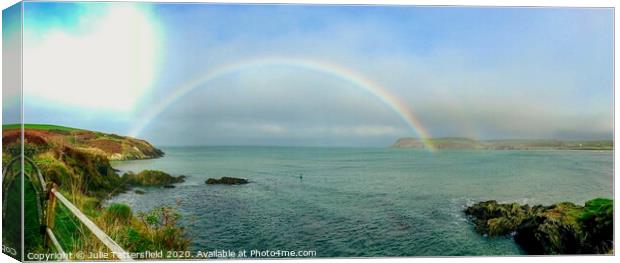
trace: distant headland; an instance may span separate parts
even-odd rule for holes
[[[476,140],[467,138],[455,137],[447,137],[445,138],[439,138],[429,139],[431,144],[437,149],[464,149],[487,150],[613,150],[613,140],[555,140],[551,139],[547,140],[543,139],[537,140],[518,139],[496,140]],[[423,140],[415,138],[400,138],[390,147],[395,148],[416,148],[421,149],[426,147]]]
[[[56,125],[42,124],[24,124],[25,133],[24,138],[29,145],[50,145],[50,143],[69,146],[83,151],[104,156],[109,160],[132,160],[158,158],[163,156],[164,152],[152,145],[147,141],[135,138],[75,128]],[[8,125],[3,125],[3,137],[6,142],[11,142],[19,138],[19,124],[10,124]]]

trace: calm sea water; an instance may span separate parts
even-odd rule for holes
[[[115,162],[114,167],[123,171],[160,170],[176,175],[188,175],[187,181],[172,189],[146,188],[146,194],[139,195],[132,192],[119,195],[109,201],[129,204],[134,210],[143,211],[164,204],[174,205],[179,202],[178,210],[184,216],[182,221],[192,239],[191,250],[247,249],[316,250],[318,256],[428,256],[469,255],[506,255],[523,253],[510,238],[487,238],[477,235],[461,211],[466,205],[478,201],[493,199],[503,202],[516,202],[536,204],[549,204],[562,201],[583,202],[596,197],[613,198],[613,152],[575,151],[442,151],[431,153],[422,150],[369,148],[221,147],[179,147],[162,149],[167,153],[163,159]],[[252,183],[245,185],[206,185],[204,180],[223,176],[248,178]]]

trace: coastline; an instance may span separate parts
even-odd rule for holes
[[[524,249],[527,254],[534,255],[573,254],[614,254],[613,223],[613,199],[597,198],[585,202],[583,206],[568,202],[556,203],[548,206],[538,205],[523,205],[516,203],[499,203],[494,200],[484,201],[467,206],[463,211],[474,224],[476,232],[489,237],[508,236],[514,237],[515,242]]]
[[[426,144],[433,145],[435,150],[450,149],[503,150],[613,150],[614,146],[613,139],[603,140],[568,140],[546,139],[507,139],[479,140],[467,138],[453,137],[446,137],[444,138],[435,138],[426,140],[422,140],[415,138],[399,138],[390,146],[393,148],[426,148]]]
[[[47,183],[54,183],[57,190],[108,235],[127,251],[132,252],[156,249],[177,250],[186,249],[189,242],[182,227],[178,225],[176,220],[168,221],[162,226],[157,221],[149,223],[143,219],[147,214],[134,213],[131,208],[123,204],[102,205],[121,191],[129,188],[126,181],[110,163],[110,159],[137,160],[159,158],[165,154],[146,141],[122,136],[60,126],[27,124],[24,130],[23,154],[31,159],[44,176]],[[56,237],[66,243],[64,249],[72,253],[91,251],[90,249],[103,249],[101,241],[80,231],[79,227],[63,209],[55,208],[56,219],[50,228],[54,228]],[[20,130],[3,125],[3,161],[6,162],[22,153]],[[148,216],[161,219],[176,215],[174,207],[161,207],[149,212]],[[25,243],[32,247],[41,247],[43,241],[37,234],[29,233]],[[25,196],[33,200],[39,195],[29,191],[25,191]],[[29,229],[38,229],[40,227],[32,225]],[[28,224],[40,224],[33,221]],[[34,202],[26,205],[34,206]],[[109,259],[115,258],[111,254]]]
[[[494,151],[499,152],[537,152],[535,151],[544,152],[613,152],[615,149],[476,149],[472,148],[470,149],[455,148],[451,149],[438,149],[434,152],[449,151],[465,151],[478,152],[476,151],[482,152],[486,151],[490,152]],[[423,148],[404,147],[387,147],[387,148],[399,150],[427,150]]]
[[[323,206],[339,199],[338,206],[361,207],[370,213],[379,215],[386,212],[382,209],[388,209],[390,217],[381,219],[383,224],[387,223],[386,231],[396,233],[413,229],[412,215],[407,215],[412,211],[420,211],[415,207],[409,207],[407,203],[397,204],[401,200],[416,200],[415,192],[425,192],[421,185],[432,188],[438,181],[428,181],[424,185],[424,178],[418,178],[411,182],[405,177],[395,177],[396,181],[382,179],[382,175],[389,178],[400,173],[384,172],[394,168],[393,164],[407,164],[405,168],[397,165],[399,171],[412,172],[417,175],[424,175],[418,167],[426,170],[430,179],[439,176],[454,176],[456,171],[446,170],[444,175],[437,168],[444,166],[449,159],[442,158],[442,150],[455,156],[479,158],[485,157],[477,154],[470,155],[458,153],[477,152],[497,152],[501,151],[514,152],[580,152],[593,150],[537,149],[522,150],[518,149],[486,150],[482,149],[442,149],[435,153],[439,158],[416,159],[408,154],[398,154],[395,148],[382,147],[372,148],[372,151],[366,151],[371,148],[307,147],[282,147],[208,146],[190,148],[198,151],[193,153],[197,156],[216,157],[210,160],[208,166],[203,167],[201,162],[190,164],[193,168],[200,167],[206,176],[219,178],[226,175],[227,168],[233,171],[237,161],[241,161],[240,165],[246,165],[245,172],[253,183],[246,186],[205,186],[204,182],[194,185],[184,185],[182,189],[162,189],[166,184],[156,183],[140,187],[155,187],[147,190],[146,199],[177,200],[171,197],[181,191],[185,194],[204,194],[209,197],[192,195],[187,198],[210,200],[217,197],[210,194],[225,193],[230,200],[215,199],[224,206],[213,208],[213,203],[195,207],[193,203],[182,210],[193,209],[201,209],[217,212],[209,218],[209,228],[216,222],[210,221],[231,213],[230,209],[241,209],[235,207],[246,202],[260,202],[251,204],[252,206],[271,205],[274,199],[255,200],[246,196],[237,195],[259,190],[263,197],[278,193],[275,198],[280,199],[279,195],[287,196],[280,205],[287,206],[293,201]],[[95,151],[67,144],[58,143],[58,137],[54,137],[47,133],[33,133],[28,130],[28,148],[32,148],[31,153],[46,173],[65,186],[60,190],[82,203],[80,207],[90,217],[104,228],[114,229],[120,224],[127,228],[119,232],[110,232],[113,237],[127,238],[128,233],[133,233],[145,242],[145,246],[119,241],[130,251],[143,251],[149,247],[161,245],[164,239],[173,238],[170,249],[187,249],[194,238],[201,238],[201,235],[191,232],[184,232],[184,221],[174,221],[173,225],[167,226],[175,230],[175,236],[164,235],[156,225],[143,224],[142,216],[153,213],[157,216],[166,216],[166,213],[176,213],[175,207],[168,202],[152,203],[152,207],[146,209],[118,203],[116,198],[123,192],[109,191],[111,185],[123,190],[127,187],[121,174],[121,167],[111,165],[121,165],[135,161],[136,172],[145,171],[162,165],[152,166],[150,162],[142,162],[156,159],[164,161],[164,165],[183,160],[183,155],[178,155],[185,147],[177,147],[163,159],[163,150],[161,156],[113,161]],[[74,192],[69,181],[62,181],[61,174],[68,172],[77,177],[85,172],[96,173],[92,184],[81,192]],[[386,186],[389,193],[381,193],[390,198],[379,198],[377,204],[374,198],[357,190],[366,189],[372,184]],[[452,182],[464,190],[460,195],[480,200],[480,192],[470,192],[467,186],[452,178]],[[323,171],[327,176],[311,173],[321,161],[339,165]],[[241,230],[227,220],[216,224],[215,229],[227,229],[231,227],[237,231],[252,231],[250,229]],[[406,148],[418,153],[416,156],[428,156],[423,149]],[[370,201],[371,207],[359,204],[357,200],[349,200],[352,195],[363,202]],[[468,231],[462,222],[451,231]],[[478,178],[485,173],[473,169],[472,178]],[[159,233],[160,241],[147,236],[146,233]],[[348,179],[341,181],[340,176],[350,176],[364,173],[367,177],[343,177]],[[253,220],[242,215],[232,217],[239,221]],[[317,210],[312,214],[330,214],[329,210]],[[375,153],[390,154],[388,158],[377,158]],[[398,240],[398,236],[387,235],[386,241]],[[472,250],[457,252],[469,255],[478,253]],[[376,166],[381,168],[377,170],[358,169],[363,166],[370,168]],[[262,227],[260,221],[247,226],[249,227]],[[357,228],[360,219],[348,222]],[[480,247],[484,247],[484,243],[489,240],[477,240]],[[169,171],[173,170],[182,174],[189,171],[170,169],[162,169]],[[303,180],[296,167],[302,167]],[[244,158],[249,158],[257,162],[243,162]],[[491,181],[491,185],[499,188],[497,181]],[[443,186],[448,191],[453,187],[449,184]],[[279,165],[274,166],[270,161],[278,160]],[[404,244],[411,241],[404,239],[397,242]],[[437,220],[436,216],[431,214],[429,220]],[[149,172],[141,177],[149,177],[154,172]],[[83,163],[75,162],[75,160],[89,160]],[[503,254],[508,252],[496,251],[491,253]],[[386,234],[379,229],[376,235]],[[610,151],[596,150],[596,152],[610,153]],[[70,167],[67,172],[59,167]],[[422,211],[435,211],[435,209],[428,208]],[[313,162],[307,162],[306,157],[310,157]],[[236,176],[246,176],[235,171]],[[234,151],[222,151],[222,149],[234,149]],[[405,255],[417,255],[415,251]],[[225,165],[217,167],[218,161]],[[171,179],[168,176],[161,177],[165,180]],[[65,132],[57,136],[68,136]],[[268,160],[262,164],[257,160]],[[188,178],[192,180],[201,180],[201,178]],[[577,156],[572,153],[563,156]],[[435,253],[449,253],[441,250]],[[518,174],[509,176],[515,179]],[[196,241],[200,244],[207,244],[202,241]],[[256,163],[264,166],[255,167]],[[210,229],[201,228],[202,232]],[[435,195],[427,193],[430,198]],[[444,213],[450,213],[454,211],[448,210]],[[211,154],[202,155],[205,151]],[[591,156],[586,153],[580,156]],[[314,196],[320,192],[322,196]],[[486,189],[492,195],[491,189]],[[307,235],[303,238],[313,238]],[[143,200],[139,196],[136,200]],[[375,211],[382,206],[386,207]],[[411,166],[414,170],[406,168]],[[436,249],[449,249],[440,247]],[[291,155],[292,150],[296,155]],[[81,141],[85,144],[89,141]],[[345,193],[345,197],[339,196]],[[258,171],[269,171],[264,173]]]
[[[594,160],[608,160],[608,153],[600,154],[556,151],[552,153],[521,151],[526,159],[536,161],[542,155],[558,160],[570,159],[560,163],[550,161],[536,173],[506,171],[514,164],[523,164],[522,159],[510,158],[509,154],[488,151],[484,154],[471,154],[467,151],[450,151],[434,156],[420,149],[413,149],[409,153],[388,148],[344,148],[333,147],[313,148],[291,147],[194,146],[190,147],[161,147],[168,154],[156,164],[150,162],[130,161],[128,166],[135,170],[143,169],[150,165],[168,171],[191,174],[190,182],[175,190],[157,189],[143,196],[129,193],[116,199],[134,205],[137,210],[145,210],[163,203],[155,199],[171,200],[180,196],[176,191],[183,191],[180,210],[200,218],[191,224],[198,230],[189,233],[196,238],[193,249],[204,248],[226,248],[230,239],[216,235],[222,231],[249,233],[270,224],[258,218],[274,217],[278,220],[291,220],[291,225],[308,224],[320,226],[330,232],[334,229],[359,229],[361,235],[383,235],[380,242],[411,244],[411,239],[438,238],[450,238],[438,233],[444,231],[428,229],[429,225],[416,223],[431,220],[461,238],[467,234],[469,249],[455,250],[441,246],[432,249],[434,255],[499,255],[518,252],[511,250],[518,245],[510,238],[499,240],[478,236],[462,214],[462,205],[494,197],[500,200],[523,200],[522,196],[533,196],[529,203],[551,204],[566,200],[578,203],[599,196],[608,196],[589,190],[583,190],[583,194],[570,197],[571,190],[559,186],[557,191],[543,191],[513,183],[507,192],[505,183],[516,180],[535,183],[539,180],[565,178],[564,183],[574,179],[563,170],[553,174],[547,168],[568,165],[576,165],[574,161],[590,155]],[[204,186],[204,179],[226,175],[246,177],[254,182],[246,186]],[[346,226],[336,224],[330,228],[331,217],[305,219],[302,213],[331,215],[338,214]],[[287,208],[301,217],[292,218],[266,213],[271,206]],[[475,169],[469,174],[449,168],[454,164],[453,157],[464,158],[469,165],[464,170]],[[412,249],[404,249],[401,255],[386,249],[383,255],[398,256],[424,256],[423,252]],[[357,217],[360,212],[376,218],[381,226],[378,230],[369,230],[360,225],[374,226],[374,222],[367,222],[364,217]],[[326,257],[347,251],[342,247],[332,248],[320,247]],[[311,243],[317,237],[305,233],[301,239]],[[501,169],[487,174],[481,165]],[[343,236],[335,235],[330,237],[350,245]],[[502,157],[498,166],[487,156]],[[362,208],[343,211],[342,206]],[[298,209],[291,208],[291,204],[304,204]],[[196,204],[190,200],[205,200],[204,204]],[[399,232],[411,237],[400,240]],[[185,159],[189,151],[192,155],[191,162]],[[434,233],[441,237],[429,237],[425,233]],[[432,207],[420,206],[424,203],[433,204]],[[525,180],[523,174],[534,174]],[[495,178],[505,173],[505,179]],[[281,238],[272,242],[287,242]],[[482,183],[471,182],[482,178]],[[191,173],[197,170],[203,171],[198,174]],[[547,177],[547,172],[557,176]],[[298,230],[286,229],[296,234]],[[254,239],[243,239],[249,243]],[[434,178],[430,182],[424,178]],[[424,189],[434,189],[431,193]],[[443,240],[449,243],[454,240]]]

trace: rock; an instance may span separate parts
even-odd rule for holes
[[[567,202],[555,204],[550,206],[536,206],[520,205],[516,203],[508,204],[499,204],[493,200],[478,203],[466,208],[464,212],[471,218],[478,233],[491,237],[505,235],[514,233],[515,242],[521,246],[528,254],[544,255],[549,254],[592,254],[613,253],[613,201],[608,199],[595,199],[587,202],[584,207]]]
[[[163,188],[175,188],[175,186],[173,185],[164,185]]]
[[[490,236],[497,236],[506,235],[514,232],[526,217],[533,211],[528,205],[522,206],[516,203],[506,204],[499,204],[494,200],[489,201],[481,202],[467,208],[464,212],[473,219],[476,231],[481,234],[486,234]]]
[[[147,192],[137,189],[136,190],[135,188],[134,193],[142,195],[146,193]]]
[[[219,179],[210,178],[204,183],[209,184],[227,184],[229,185],[246,184],[250,182],[246,179],[230,177],[222,177]]]
[[[155,170],[145,170],[137,174],[130,172],[125,173],[122,177],[129,185],[138,186],[161,186],[165,187],[176,183],[180,183],[185,181],[185,176],[181,176],[175,177],[168,174],[164,172]]]
[[[613,224],[614,219],[613,206],[614,208],[613,200],[598,198],[586,202],[584,209],[579,219],[583,231],[588,234],[585,239],[584,243],[585,247],[585,252],[593,254],[599,254],[604,253],[609,254],[613,254]]]
[[[514,239],[528,254],[544,255],[551,254],[576,254],[581,253],[581,241],[583,234],[579,223],[577,219],[581,213],[583,208],[572,203],[560,203],[546,208],[524,220],[518,227]]]

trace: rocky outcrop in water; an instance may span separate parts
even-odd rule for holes
[[[549,254],[606,254],[613,253],[613,200],[599,198],[586,202],[585,206],[581,206],[568,202],[559,203],[549,206],[539,205],[535,206],[521,205],[517,203],[501,204],[493,200],[481,202],[468,207],[464,211],[472,220],[478,233],[492,237],[494,236],[513,235],[515,240],[527,253],[540,255]]]
[[[122,178],[128,185],[135,186],[159,186],[167,188],[174,188],[173,184],[177,183],[181,183],[185,181],[185,176],[178,176],[176,177],[161,171],[153,170],[145,170],[137,174],[130,172],[123,174]]]
[[[246,184],[250,182],[246,179],[230,177],[222,177],[219,179],[210,178],[204,183],[209,184],[222,184],[233,185]]]

